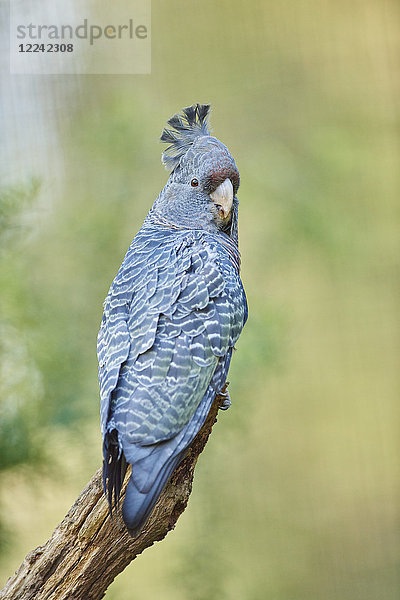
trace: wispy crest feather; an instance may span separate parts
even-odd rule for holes
[[[211,131],[208,126],[208,119],[210,111],[210,104],[196,104],[182,109],[182,114],[176,114],[166,122],[173,129],[164,128],[161,135],[160,140],[165,143],[169,144],[162,154],[162,161],[166,168],[172,170],[179,164],[181,159],[193,144],[197,137],[211,135]]]

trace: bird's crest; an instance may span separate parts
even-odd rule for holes
[[[164,128],[161,135],[160,140],[165,143],[169,144],[162,154],[162,161],[166,168],[172,171],[179,163],[184,154],[188,151],[198,137],[211,135],[211,131],[208,127],[208,118],[210,110],[210,104],[196,104],[182,110],[182,114],[176,114],[166,122],[173,129]]]

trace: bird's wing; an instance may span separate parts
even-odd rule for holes
[[[245,316],[245,299],[239,276],[231,264],[223,248],[210,242],[206,235],[176,232],[162,235],[153,231],[137,236],[111,288],[106,302],[99,342],[100,381],[102,392],[103,433],[114,428],[118,430],[124,444],[150,445],[172,438],[190,421],[208,388],[218,364],[234,345],[242,328]]]

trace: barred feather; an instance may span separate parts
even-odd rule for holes
[[[164,128],[161,135],[160,140],[169,145],[162,154],[162,161],[166,168],[172,170],[179,164],[181,159],[193,144],[198,137],[212,135],[208,125],[208,118],[210,111],[210,104],[195,104],[182,110],[183,114],[176,114],[166,122],[173,128],[171,129]]]

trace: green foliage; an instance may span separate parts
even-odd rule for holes
[[[8,244],[12,243],[13,238],[24,231],[24,225],[21,221],[21,212],[31,206],[38,194],[40,187],[40,183],[38,179],[33,178],[28,184],[24,184],[17,186],[7,187],[0,189],[0,240],[3,247]]]
[[[19,464],[36,463],[39,459],[41,453],[38,432],[38,407],[42,391],[40,374],[30,355],[24,338],[23,325],[17,316],[18,309],[12,311],[12,305],[17,302],[24,292],[23,280],[14,278],[16,274],[20,275],[19,254],[29,227],[23,219],[23,213],[31,207],[39,191],[39,180],[32,180],[28,184],[0,190],[0,237],[1,243],[0,266],[0,278],[2,289],[8,292],[1,295],[0,342],[0,471],[14,467]],[[15,327],[18,323],[20,330]]]
[[[28,353],[26,345],[21,334],[14,328],[1,323],[0,328],[0,472],[22,464],[36,464],[42,457],[40,427],[38,408],[39,401],[42,395],[41,376]]]

